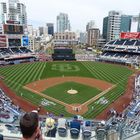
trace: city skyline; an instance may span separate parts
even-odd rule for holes
[[[124,1],[116,0],[108,0],[104,1],[98,0],[92,1],[94,0],[86,0],[88,1],[82,0],[75,0],[77,1],[69,0],[61,0],[57,1],[53,0],[50,1],[46,0],[35,1],[31,0],[19,0],[24,3],[25,3],[27,11],[28,23],[28,24],[32,24],[34,27],[43,26],[48,22],[50,22],[54,23],[55,30],[56,32],[56,19],[57,15],[61,12],[63,13],[67,13],[71,22],[71,25],[72,31],[80,30],[81,31],[85,31],[86,29],[86,25],[90,20],[94,20],[97,27],[102,31],[103,19],[104,17],[108,16],[108,12],[112,10],[122,11],[122,14],[131,15],[138,15],[140,12],[139,4],[140,6],[140,1],[135,0],[131,1],[123,0]]]
[[[103,18],[109,14],[107,13],[111,10],[118,10],[123,12],[123,14],[134,15],[138,15],[138,14],[140,11],[139,4],[140,6],[140,1],[135,0],[131,1],[125,0],[122,1],[118,0],[108,0],[104,1],[98,0],[92,1],[94,0],[75,0],[77,1],[69,0],[58,0],[60,1],[52,0],[51,1],[45,0],[36,1],[30,0],[21,0],[23,3],[24,1],[27,7],[28,18],[29,24],[32,24],[36,26],[41,24],[44,25],[45,25],[46,22],[53,22],[55,25],[55,29],[56,27],[56,16],[61,12],[67,13],[71,22],[71,26],[73,31],[80,30],[85,31],[87,22],[88,22],[91,20],[95,20],[95,23],[100,29],[102,31]],[[127,5],[127,9],[126,7]]]

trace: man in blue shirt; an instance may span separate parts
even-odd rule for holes
[[[75,128],[79,130],[80,132],[80,122],[78,121],[78,117],[76,116],[75,115],[73,121],[70,122],[70,128]]]

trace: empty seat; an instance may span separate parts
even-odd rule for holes
[[[3,135],[0,134],[0,140],[3,140]]]
[[[59,136],[64,137],[68,136],[67,135],[67,129],[65,128],[58,128],[58,132]]]
[[[79,136],[80,131],[79,130],[75,128],[71,128],[70,130],[71,138],[78,138]]]
[[[90,140],[91,138],[91,131],[87,130],[84,130],[83,133],[83,139],[86,140]]]

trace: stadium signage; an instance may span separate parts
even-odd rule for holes
[[[29,40],[28,36],[23,36],[22,39],[22,46],[29,46]]]
[[[120,34],[120,38],[123,39],[140,39],[140,32],[123,32]]]

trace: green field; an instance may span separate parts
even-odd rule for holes
[[[34,81],[51,77],[75,76],[88,77],[94,78],[106,81],[117,85],[116,87],[104,95],[105,98],[109,101],[108,104],[104,105],[98,103],[97,101],[92,103],[88,106],[90,108],[89,109],[83,116],[87,118],[93,118],[95,117],[105,109],[110,103],[118,98],[125,90],[127,83],[128,78],[133,72],[127,68],[122,66],[110,64],[101,63],[97,62],[37,62],[35,63],[31,63],[2,67],[0,69],[0,75],[4,76],[5,78],[5,82],[17,95],[21,96],[27,100],[35,104],[40,104],[42,99],[42,97],[24,89],[23,90],[23,86],[29,83]],[[71,114],[67,113],[64,107],[65,106],[59,105],[61,104],[56,104],[56,106],[50,106],[52,105],[44,107],[48,110],[51,111],[57,115],[61,113],[65,114],[65,116],[71,116]],[[92,106],[96,107],[96,111],[92,112]]]
[[[65,83],[57,85],[53,87],[51,87],[42,92],[45,94],[52,97],[64,102],[68,104],[74,104],[76,103],[81,104],[92,98],[101,92],[101,90],[99,90],[99,89],[88,86],[81,84],[73,82],[65,82]],[[72,95],[67,93],[68,89],[69,90],[72,89],[79,91],[78,92],[78,94],[76,94]]]

